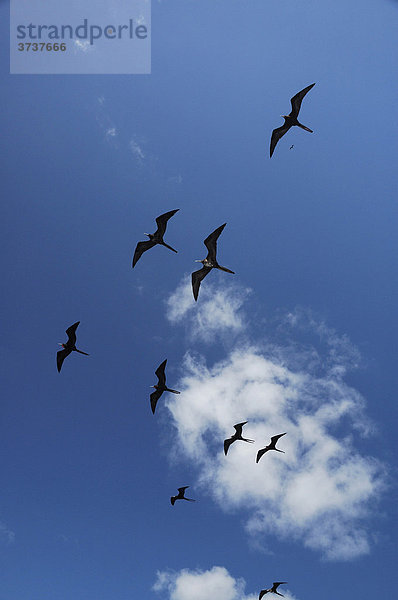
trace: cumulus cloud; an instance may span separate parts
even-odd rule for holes
[[[194,302],[190,278],[186,277],[166,301],[167,306],[166,317],[173,324],[184,323],[187,327],[191,336],[206,341],[214,340],[214,335],[227,332],[234,333],[242,332],[245,326],[245,319],[241,309],[246,298],[250,294],[250,289],[243,289],[235,285],[231,285],[220,288],[209,282],[200,290],[200,302]]]
[[[242,579],[236,579],[231,576],[225,567],[215,566],[209,570],[190,570],[184,569],[178,572],[161,571],[157,573],[157,579],[153,587],[154,591],[165,593],[170,600],[208,600],[212,598],[219,600],[257,600],[258,594],[245,595],[244,591],[246,582]],[[290,600],[292,596],[286,595],[285,597]]]
[[[183,367],[184,376],[178,384],[182,395],[170,397],[167,401],[178,435],[180,455],[186,457],[199,471],[199,483],[223,509],[243,510],[246,514],[246,529],[252,539],[266,548],[268,535],[302,542],[306,547],[319,551],[328,559],[350,559],[369,552],[369,536],[365,523],[384,485],[384,471],[382,465],[371,457],[362,455],[355,449],[355,434],[369,434],[370,428],[364,412],[364,398],[344,381],[342,375],[359,361],[359,355],[347,338],[299,312],[284,319],[290,327],[307,327],[315,332],[325,347],[325,352],[306,344],[303,348],[292,342],[284,346],[275,342],[247,341],[255,337],[242,308],[247,291],[231,289],[227,292],[212,290],[193,311],[186,287],[180,286],[169,300],[167,316],[171,322],[185,321],[200,338],[205,339],[207,334],[234,328],[243,335],[224,359],[208,367],[200,355],[187,352]],[[223,440],[233,434],[233,424],[247,420],[243,435],[255,440],[255,444],[233,443],[226,458],[223,453]],[[257,465],[255,459],[258,450],[268,444],[271,436],[287,431],[278,444],[285,453],[268,452]]]

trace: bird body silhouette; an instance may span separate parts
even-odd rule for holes
[[[156,232],[152,234],[145,233],[150,239],[146,241],[138,242],[135,250],[132,265],[133,268],[143,253],[151,248],[157,244],[164,246],[176,253],[178,252],[176,250],[164,242],[163,237],[165,233],[168,220],[180,209],[176,209],[165,213],[161,215],[156,218],[157,228]]]
[[[237,424],[235,426],[234,424],[235,433],[231,437],[224,440],[224,451],[225,455],[227,455],[230,445],[234,442],[238,440],[244,441],[247,442],[252,443],[255,441],[250,439],[244,438],[242,437],[242,433],[243,427],[248,421]]]
[[[278,592],[277,589],[279,585],[285,584],[288,582],[274,582],[272,587],[268,589],[261,590],[259,594],[259,600],[261,600],[264,595],[268,593],[274,593],[283,597],[284,597],[284,595]]]
[[[303,98],[304,98],[307,93],[315,84],[315,82],[302,90],[295,95],[291,99],[292,110],[289,115],[282,115],[285,121],[283,125],[273,130],[270,145],[270,156],[271,158],[279,139],[293,126],[297,126],[309,132],[314,133],[311,129],[301,124],[298,120],[298,116]]]
[[[256,463],[258,463],[261,458],[266,452],[270,450],[274,450],[278,452],[284,453],[284,451],[277,448],[276,449],[276,444],[279,439],[280,438],[285,435],[286,435],[286,432],[281,434],[277,435],[271,437],[271,441],[269,445],[268,445],[262,449],[259,450],[257,454]]]
[[[67,342],[65,344],[61,343],[58,345],[61,345],[63,349],[57,352],[57,366],[58,372],[60,372],[64,361],[66,357],[74,351],[88,356],[88,353],[81,351],[76,348],[76,330],[79,325],[80,320],[69,327],[66,331],[68,338]]]
[[[158,379],[158,383],[154,385],[155,391],[150,395],[150,399],[151,407],[153,414],[155,414],[156,405],[163,392],[166,391],[176,394],[180,394],[180,392],[169,388],[166,385],[165,367],[167,362],[166,358],[157,369],[155,373]]]
[[[174,496],[173,495],[170,499],[172,505],[174,506],[176,500],[185,500],[190,502],[194,502],[197,500],[186,498],[185,495],[185,490],[190,486],[184,486],[179,488],[178,489],[178,495]]]
[[[192,273],[191,280],[192,278],[192,288],[195,301],[197,301],[200,286],[201,282],[208,273],[214,268],[233,274],[236,274],[229,269],[221,266],[217,261],[216,257],[217,249],[217,240],[227,223],[224,223],[209,235],[203,242],[208,250],[208,253],[205,259],[194,261],[203,263],[202,268]]]

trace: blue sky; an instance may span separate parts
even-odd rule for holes
[[[0,1],[2,104],[2,323],[1,363],[4,394],[1,405],[0,600],[130,600],[134,598],[253,600],[261,589],[283,580],[286,600],[373,598],[390,594],[396,583],[396,468],[397,208],[396,201],[397,3],[386,0],[316,2],[218,0],[152,2],[152,75],[9,76],[9,3]],[[227,221],[219,242],[219,261],[237,274],[211,273],[203,283],[195,305],[188,282],[196,260],[205,257],[204,237]],[[312,82],[317,82],[303,102],[299,119],[315,133],[293,129],[282,139],[269,160],[270,135],[290,106],[290,97]],[[166,240],[179,254],[155,247],[131,270],[133,250],[145,231],[154,231],[156,215],[179,207],[168,225]],[[70,355],[59,375],[54,358],[67,327],[79,319],[78,346],[91,356]],[[148,400],[157,366],[167,357],[167,384],[183,393],[161,397],[154,417]],[[226,458],[221,445],[237,422],[248,420],[245,432],[256,444],[234,444]],[[256,466],[255,453],[274,434],[288,431],[278,444],[287,453],[267,455]],[[198,502],[170,504],[169,499],[182,484]]]

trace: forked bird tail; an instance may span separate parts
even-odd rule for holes
[[[234,274],[236,273],[231,270],[225,267],[223,267],[219,265],[218,264],[218,268],[223,271],[226,272],[233,274]]]
[[[314,131],[309,128],[305,126],[300,123],[297,123],[299,127],[311,133],[314,133],[312,132]]]
[[[177,253],[177,250],[176,250],[169,245],[164,242],[162,242],[162,246],[163,245],[167,248],[171,250],[176,253]]]
[[[180,391],[175,390],[168,388],[167,387],[166,391],[171,392],[176,394],[180,394]]]
[[[75,350],[75,351],[84,355],[87,355],[88,357],[89,354],[80,350],[76,349]]]

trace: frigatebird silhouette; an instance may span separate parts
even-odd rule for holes
[[[214,268],[233,274],[236,274],[229,269],[219,265],[216,258],[217,248],[217,240],[227,223],[224,223],[209,235],[204,241],[204,243],[208,251],[207,257],[202,260],[197,260],[194,262],[201,262],[204,266],[200,269],[192,273],[192,288],[195,301],[197,301],[200,285],[205,276]]]
[[[138,242],[134,254],[132,266],[133,268],[143,253],[151,248],[157,244],[162,245],[166,247],[176,253],[178,252],[176,250],[164,242],[163,237],[165,233],[168,220],[180,209],[176,209],[165,213],[161,215],[156,218],[157,228],[156,232],[152,234],[145,233],[150,239],[146,241]]]
[[[259,594],[259,600],[261,600],[264,595],[268,593],[274,593],[280,596],[284,597],[284,595],[278,592],[277,589],[279,585],[285,584],[288,582],[274,582],[272,587],[268,589],[261,590]]]
[[[313,131],[307,127],[301,124],[298,120],[298,116],[303,98],[304,98],[307,93],[316,84],[313,83],[302,90],[295,95],[291,99],[292,110],[289,115],[282,115],[285,121],[283,125],[273,130],[270,145],[270,156],[271,158],[277,143],[284,134],[293,126],[297,126],[309,132],[313,133]]]
[[[242,437],[242,433],[243,427],[248,421],[233,425],[235,426],[233,426],[235,430],[235,434],[234,434],[229,438],[225,440],[224,441],[224,451],[225,455],[227,455],[230,445],[234,442],[238,440],[245,441],[245,442],[254,443],[254,440],[249,439],[245,438]]]
[[[60,372],[64,361],[67,356],[73,351],[83,354],[88,356],[88,353],[81,351],[76,348],[76,330],[79,325],[80,320],[69,327],[66,331],[68,338],[67,342],[65,344],[61,343],[59,344],[64,349],[57,352],[57,366],[58,372]]]
[[[169,388],[166,385],[165,367],[167,362],[166,358],[159,366],[155,372],[158,379],[158,383],[151,387],[155,388],[155,390],[150,396],[151,408],[154,415],[155,413],[156,406],[159,399],[165,390],[166,391],[171,392],[175,394],[180,394],[180,392]]]
[[[172,505],[174,505],[176,500],[186,500],[191,502],[195,502],[197,500],[186,498],[185,495],[185,490],[190,487],[188,486],[186,486],[178,488],[178,495],[174,496],[173,495],[170,499]]]
[[[286,432],[281,434],[277,435],[271,437],[271,441],[270,444],[265,447],[264,448],[259,450],[257,454],[256,463],[258,463],[261,458],[266,452],[270,450],[274,450],[278,452],[284,453],[285,452],[281,450],[277,448],[276,449],[276,444],[279,439],[280,438],[285,435],[286,435]]]

